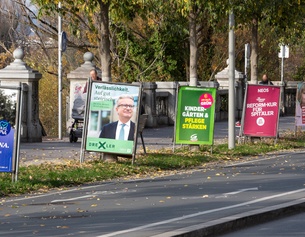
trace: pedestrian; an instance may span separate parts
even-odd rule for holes
[[[273,82],[272,84],[271,79],[270,81],[267,74],[263,74],[262,79],[259,83],[259,84],[264,85],[273,85]]]
[[[98,76],[97,70],[96,69],[92,69],[91,71],[90,69],[90,76],[93,82],[94,81],[101,81],[101,78],[99,77]]]
[[[89,75],[90,73],[90,77],[92,81],[100,81],[103,80],[99,77],[98,76],[97,70],[95,69],[91,69]],[[86,84],[83,90],[83,93],[87,93],[88,82],[86,82]]]

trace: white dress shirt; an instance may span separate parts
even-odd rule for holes
[[[126,124],[125,122],[124,131],[124,140],[128,140],[128,137],[130,129],[131,124],[130,119]],[[120,121],[118,121],[118,126],[117,124],[115,139],[119,139],[119,136],[121,128],[123,123]]]

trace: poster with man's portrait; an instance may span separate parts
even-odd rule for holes
[[[87,129],[86,146],[86,150],[91,151],[131,155],[133,152],[135,143],[138,117],[139,111],[140,85],[122,84],[117,84],[106,82],[94,81],[92,83],[89,101],[88,125]]]

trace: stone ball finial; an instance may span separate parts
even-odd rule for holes
[[[22,61],[22,60],[24,57],[24,53],[21,47],[18,47],[18,48],[14,50],[13,55],[13,57],[16,59],[14,60]]]
[[[90,52],[86,52],[83,57],[84,61],[87,62],[92,62],[94,58],[94,54]]]

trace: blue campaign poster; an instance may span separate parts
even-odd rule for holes
[[[0,172],[12,172],[13,151],[14,149],[14,134],[15,132],[11,125],[8,121],[4,120],[0,120]]]

